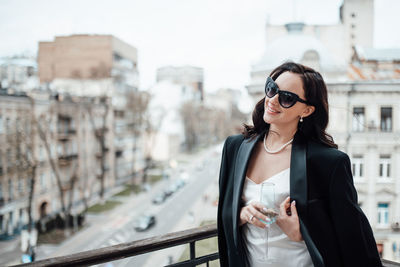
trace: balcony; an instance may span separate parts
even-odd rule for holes
[[[77,131],[73,128],[67,128],[65,129],[58,129],[57,134],[58,140],[64,142],[70,140],[73,134],[74,135],[76,132]]]
[[[160,250],[185,244],[189,244],[190,250],[190,258],[189,260],[168,265],[170,267],[176,267],[183,266],[187,267],[192,266],[196,266],[205,263],[208,267],[210,262],[219,259],[218,252],[206,255],[200,257],[196,257],[195,242],[217,236],[217,226],[214,224],[196,228],[149,238],[102,248],[69,255],[41,260],[33,263],[17,265],[14,266],[33,266],[37,267],[52,266],[87,266],[109,262],[125,258]],[[383,266],[388,267],[400,267],[400,263],[384,260],[382,260]]]
[[[72,161],[74,159],[78,158],[78,154],[76,153],[71,153],[67,155],[62,155],[58,156],[58,160],[59,166],[65,166],[69,165]]]

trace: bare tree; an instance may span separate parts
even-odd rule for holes
[[[229,135],[239,132],[242,126],[243,121],[246,119],[246,114],[241,113],[236,106],[232,104],[230,110],[226,111],[218,109],[214,109],[193,101],[188,101],[183,104],[180,111],[185,133],[185,142],[187,150],[190,151],[200,145],[207,145],[221,141]]]
[[[187,150],[190,151],[195,147],[198,142],[198,136],[197,131],[199,127],[198,126],[199,121],[197,116],[200,114],[200,107],[196,102],[192,101],[188,101],[183,104],[180,111],[183,122],[185,138],[185,142]]]
[[[138,140],[143,134],[146,130],[148,125],[148,121],[147,111],[149,104],[150,99],[150,95],[145,92],[136,91],[132,91],[127,94],[126,117],[127,122],[128,120],[128,127],[134,138],[134,154],[132,170],[132,185],[134,184],[136,155],[137,143]],[[150,159],[149,157],[146,157],[146,164],[143,177],[145,183],[146,177],[146,173]]]
[[[101,116],[101,125],[96,125],[93,112],[94,113],[92,105],[86,103],[86,109],[89,116],[89,119],[93,129],[95,137],[99,145],[100,150],[98,156],[100,163],[100,173],[96,176],[100,182],[100,190],[99,194],[101,201],[104,201],[105,181],[105,175],[107,170],[106,161],[107,153],[109,149],[106,144],[106,135],[108,131],[107,123],[107,119],[109,112],[111,103],[109,97],[103,96],[99,98],[101,104],[103,108]]]
[[[59,167],[58,168],[59,159],[54,157],[51,152],[50,142],[51,138],[51,130],[52,116],[54,113],[55,108],[50,104],[49,113],[47,117],[44,113],[39,115],[38,117],[32,115],[32,120],[33,124],[36,128],[38,135],[44,146],[49,163],[53,174],[56,179],[57,186],[59,193],[59,197],[61,209],[61,213],[60,214],[65,223],[65,233],[67,236],[70,234],[69,230],[70,226],[69,223],[71,215],[71,211],[73,200],[73,195],[75,183],[78,178],[77,175],[77,162],[71,176],[66,179],[62,179]],[[68,207],[65,203],[65,196],[64,192],[69,190],[69,196]],[[34,98],[30,97],[31,106],[33,111],[35,108],[35,102]],[[66,181],[65,185],[63,184],[63,180]]]
[[[16,170],[20,179],[25,176],[27,177],[28,188],[28,206],[27,210],[28,216],[28,234],[30,237],[34,228],[34,221],[32,212],[33,200],[35,192],[37,172],[38,161],[35,154],[35,142],[32,124],[32,119],[34,115],[33,111],[29,110],[24,116],[17,118],[15,126],[15,134],[13,138],[9,139],[9,144],[12,146],[16,156]],[[27,252],[29,251],[29,247],[27,247]],[[24,123],[25,129],[23,126]]]

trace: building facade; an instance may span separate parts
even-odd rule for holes
[[[301,23],[290,23],[286,25],[266,25],[267,43],[264,55],[259,62],[252,66],[250,83],[247,88],[255,103],[265,96],[264,87],[266,78],[273,69],[288,60],[294,61],[312,67],[320,72],[327,84],[330,109],[330,119],[328,130],[341,150],[347,153],[351,160],[354,182],[358,192],[359,204],[369,219],[375,235],[379,251],[384,258],[398,261],[400,257],[400,147],[400,102],[399,61],[400,55],[398,49],[373,49],[373,0],[344,0],[339,12],[341,21],[335,25],[305,25]]]
[[[104,105],[94,98],[75,98],[56,96],[51,96],[47,93],[10,93],[2,89],[0,97],[0,213],[0,239],[6,239],[12,237],[28,224],[28,216],[29,196],[34,184],[33,190],[31,215],[34,222],[41,221],[43,226],[62,211],[60,189],[64,196],[63,201],[65,207],[71,206],[70,214],[77,215],[98,197],[100,190],[99,171],[101,164],[100,160],[104,159],[106,170],[104,174],[104,183],[107,188],[111,187],[115,184],[113,154],[112,112],[105,119],[105,126],[95,123],[104,121]],[[112,129],[105,132],[105,142],[107,150],[102,157],[99,147],[99,142],[96,138],[96,130],[100,128]]]
[[[204,93],[203,89],[204,85],[204,71],[202,68],[193,66],[166,66],[157,69],[156,80],[157,82],[168,81],[178,85],[182,86],[182,95],[186,95],[188,99],[199,100],[204,100]]]
[[[40,83],[54,92],[76,96],[99,97],[106,96],[110,98],[112,104],[110,112],[113,113],[113,122],[114,144],[116,148],[114,166],[116,180],[119,185],[129,180],[144,167],[141,135],[133,135],[130,125],[131,121],[128,102],[129,95],[138,92],[139,84],[137,62],[137,49],[111,35],[73,35],[56,37],[52,42],[39,42],[38,63]]]
[[[328,83],[330,112],[330,119],[328,132],[333,135],[335,142],[339,145],[339,149],[346,152],[351,160],[353,176],[358,193],[359,205],[366,214],[374,231],[379,250],[385,259],[399,260],[400,234],[400,115],[400,82],[362,82],[352,83]]]
[[[28,91],[38,87],[39,83],[37,75],[37,65],[36,58],[30,56],[22,55],[21,56],[7,57],[0,58],[0,89],[10,88],[8,89]]]

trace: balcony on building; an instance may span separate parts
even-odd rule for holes
[[[58,139],[61,141],[66,141],[70,140],[71,136],[75,134],[76,132],[75,125],[74,121],[71,116],[59,114],[58,116],[57,127],[57,131]]]

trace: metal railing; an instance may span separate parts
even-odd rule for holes
[[[216,224],[214,224],[177,232],[171,233],[163,235],[107,247],[78,253],[64,256],[46,259],[26,264],[14,265],[17,266],[42,267],[46,266],[88,266],[112,261],[147,253],[185,244],[189,244],[190,248],[190,259],[185,261],[167,265],[170,267],[184,267],[195,266],[206,263],[209,267],[209,262],[219,259],[218,252],[199,257],[196,258],[195,242],[217,236],[217,228]],[[385,267],[400,267],[400,263],[385,260],[381,260]]]

